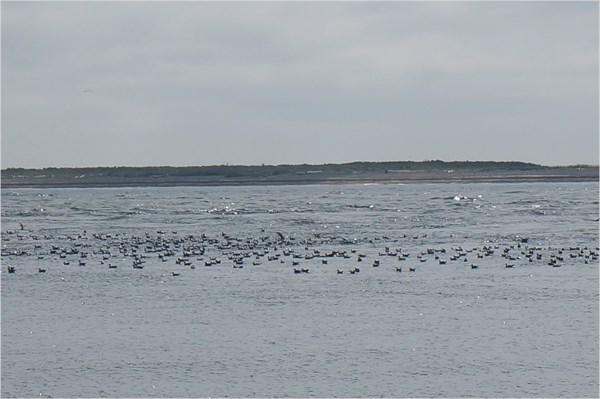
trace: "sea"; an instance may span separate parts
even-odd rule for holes
[[[209,187],[1,189],[1,397],[592,397],[599,397],[599,182],[570,183],[368,184]]]

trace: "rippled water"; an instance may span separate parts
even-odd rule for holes
[[[211,396],[274,397],[461,397],[598,397],[598,260],[593,258],[598,246],[598,183],[541,183],[537,184],[321,185],[313,186],[2,190],[2,397],[206,397]],[[271,255],[280,253],[279,261],[247,257],[244,269],[234,269],[226,251],[217,248],[227,237],[250,243]],[[132,253],[119,252],[140,240],[171,242],[176,254],[163,263],[155,253],[148,253],[142,270],[132,268]],[[205,234],[206,254],[191,257],[197,268],[174,264],[184,249],[173,246],[178,240],[188,244]],[[79,268],[77,252],[62,259],[50,253],[53,246],[87,252],[86,265]],[[298,267],[310,268],[310,273],[293,274],[292,257],[281,254],[285,248],[301,256]],[[303,259],[316,251],[345,251],[349,257]],[[440,259],[464,250],[466,257],[441,265],[427,249],[435,248]],[[529,262],[522,252],[533,247],[544,259]],[[404,262],[386,254],[386,249],[410,254]],[[483,247],[497,247],[493,255],[478,259]],[[563,255],[560,267],[549,267],[548,258]],[[207,268],[203,262],[211,256],[223,261]],[[518,259],[510,261],[500,255],[505,248]],[[104,261],[101,251],[109,249],[112,256]],[[349,268],[360,266],[360,273],[349,275]],[[370,266],[375,258],[382,260],[380,268]],[[7,274],[8,265],[17,268],[15,274]],[[364,262],[358,263],[357,253],[365,254]],[[272,244],[283,235],[285,243]]]

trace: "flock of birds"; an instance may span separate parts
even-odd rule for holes
[[[130,266],[134,269],[143,269],[153,262],[169,262],[173,265],[172,276],[179,276],[184,269],[195,270],[197,266],[212,267],[220,265],[241,269],[247,266],[256,267],[266,263],[275,263],[291,266],[286,269],[295,274],[310,274],[310,266],[330,267],[325,265],[345,265],[341,267],[332,267],[337,274],[360,274],[361,267],[386,268],[396,272],[416,272],[419,266],[428,262],[443,265],[461,262],[471,269],[478,269],[486,260],[500,256],[504,259],[495,261],[508,269],[524,263],[531,263],[559,267],[569,263],[586,263],[598,261],[599,247],[575,246],[561,248],[533,246],[528,244],[528,239],[517,237],[513,243],[487,244],[480,247],[464,248],[460,246],[426,248],[416,251],[410,251],[399,247],[400,239],[393,239],[385,236],[369,239],[362,243],[338,237],[324,237],[318,234],[306,239],[299,239],[279,233],[268,235],[263,231],[256,237],[237,237],[224,233],[211,237],[204,234],[196,235],[180,235],[174,231],[169,233],[159,230],[155,234],[147,233],[139,236],[120,233],[95,233],[88,235],[87,230],[78,234],[61,236],[38,235],[26,230],[21,226],[21,230],[8,230],[2,233],[2,262],[7,264],[7,272],[12,274],[17,272],[16,262],[23,267],[35,262],[14,261],[24,257],[37,258],[44,267],[37,266],[39,274],[47,272],[48,266],[60,262],[65,266],[118,268]],[[404,235],[401,239],[420,238]]]

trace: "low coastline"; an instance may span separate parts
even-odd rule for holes
[[[59,177],[42,175],[32,176],[12,175],[2,170],[1,189],[18,188],[90,188],[135,187],[203,186],[238,186],[285,185],[344,184],[406,184],[429,183],[517,183],[540,182],[599,182],[599,167],[561,167],[559,168],[545,168],[526,170],[520,170],[454,171],[426,170],[338,173],[331,172],[323,173],[294,174],[263,176],[184,176],[170,175],[148,176],[91,176]]]

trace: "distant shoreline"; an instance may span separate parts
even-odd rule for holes
[[[1,179],[1,188],[76,188],[214,186],[303,185],[326,184],[407,184],[430,183],[475,183],[578,182],[582,181],[599,182],[599,167],[586,165],[552,167],[513,161],[500,162],[492,161],[433,161],[352,162],[343,164],[297,165],[224,165],[176,167],[169,166],[56,168],[33,169],[13,168],[2,170]]]
[[[463,183],[520,183],[543,182],[599,182],[598,168],[591,167],[586,169],[576,168],[546,169],[522,171],[486,171],[482,172],[460,171],[455,172],[429,171],[408,171],[397,173],[333,173],[275,176],[247,177],[197,176],[112,177],[106,176],[97,176],[70,178],[58,178],[43,176],[15,176],[9,177],[3,172],[1,189],[16,188],[108,188],[131,187],[234,186],[305,185],[328,184],[426,184],[436,183],[440,184]]]

